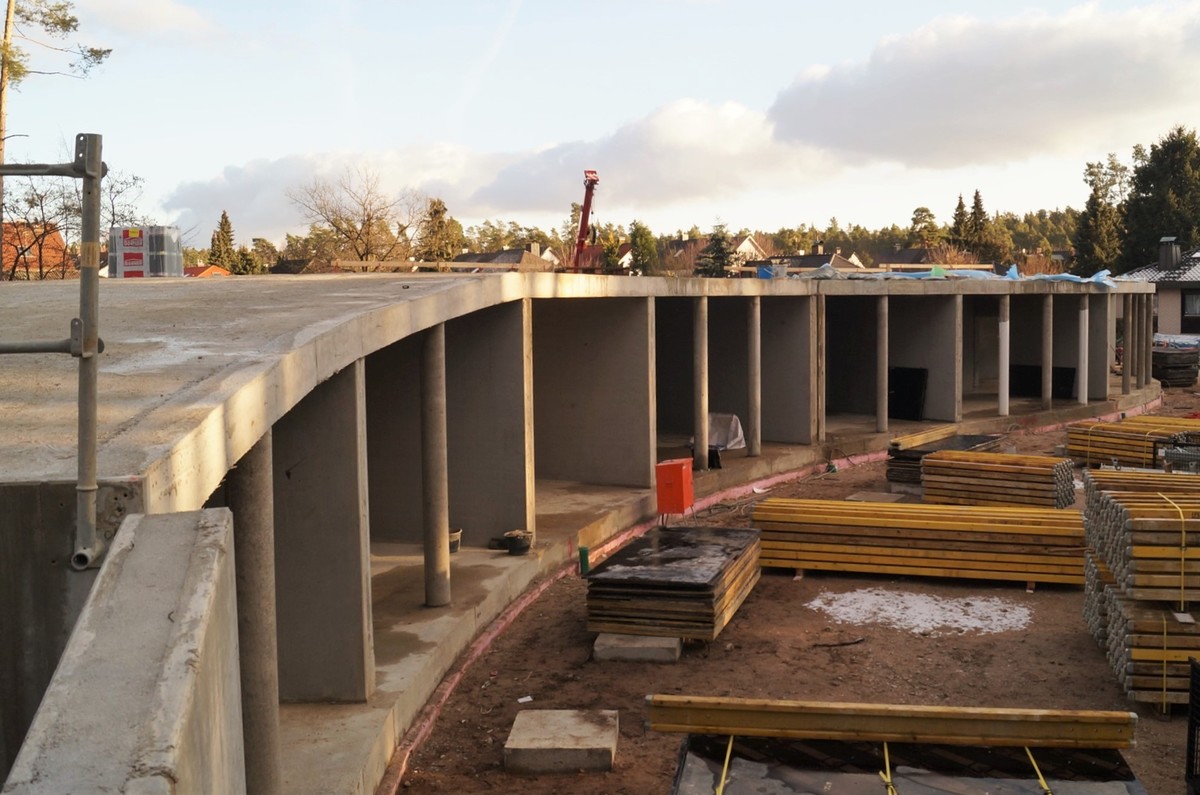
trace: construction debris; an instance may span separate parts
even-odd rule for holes
[[[1084,530],[1080,512],[1071,510],[913,504],[867,504],[833,501],[772,498],[758,503],[751,518],[762,531],[762,565],[772,567],[1050,583],[1083,585]]]
[[[954,426],[943,426],[925,432],[894,438],[889,446],[886,474],[888,482],[921,484],[921,461],[927,454],[944,450],[979,451],[992,449],[1000,443],[1002,435],[953,435]],[[950,434],[945,434],[945,428],[950,428]]]
[[[759,579],[760,538],[756,530],[702,527],[655,528],[631,542],[592,570],[588,576],[587,629],[594,632],[659,636],[712,641],[726,626]]]
[[[1195,385],[1200,371],[1200,349],[1190,348],[1156,347],[1152,348],[1152,377],[1160,382],[1163,387],[1186,387]]]
[[[922,460],[923,501],[927,503],[967,505],[1024,505],[1053,508],[1065,508],[1074,504],[1075,496],[1073,464],[1070,459],[1045,456],[1008,454],[988,452],[944,450],[928,454]]]

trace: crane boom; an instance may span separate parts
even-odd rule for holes
[[[596,170],[584,170],[584,185],[585,189],[584,200],[582,204],[578,231],[572,265],[572,270],[578,272],[580,268],[580,260],[583,248],[588,234],[592,199],[595,188],[599,181]]]

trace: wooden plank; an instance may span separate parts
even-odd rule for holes
[[[828,740],[929,743],[964,745],[1075,748],[1131,748],[1137,721],[1136,713],[1120,712],[1039,710],[843,703],[661,695],[647,696],[647,724],[655,731]]]

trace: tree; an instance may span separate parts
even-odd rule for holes
[[[379,261],[407,259],[410,254],[412,234],[420,223],[427,205],[425,197],[413,190],[390,197],[381,189],[379,175],[363,167],[349,167],[335,182],[318,177],[308,185],[288,192],[287,196],[310,223],[326,227],[332,231],[341,244],[339,248],[358,261]]]
[[[1116,270],[1120,261],[1122,245],[1121,224],[1122,204],[1128,189],[1129,169],[1123,165],[1110,152],[1107,163],[1088,163],[1085,168],[1084,179],[1091,189],[1074,238],[1075,260],[1072,270],[1079,275],[1091,275],[1102,270]]]
[[[716,223],[709,238],[709,244],[699,256],[696,266],[696,275],[715,278],[730,276],[730,268],[739,264],[730,236],[724,223]]]
[[[453,260],[463,247],[464,236],[461,224],[449,215],[445,204],[440,198],[430,198],[426,210],[417,227],[413,255],[417,260],[429,262],[445,262]]]
[[[61,231],[71,217],[73,194],[60,179],[49,180],[42,178],[25,177],[5,197],[4,214],[13,221],[3,230],[3,258],[8,264],[7,270],[1,277],[10,280],[20,277],[29,280],[41,280],[53,277],[64,279],[70,270],[71,259],[66,241]]]
[[[969,233],[969,219],[963,198],[961,192],[958,197],[958,202],[953,213],[950,231],[951,244],[960,248],[964,247]]]
[[[1123,216],[1125,233],[1121,266],[1124,271],[1156,260],[1159,241],[1164,236],[1175,236],[1184,250],[1200,246],[1200,145],[1195,132],[1178,125],[1148,151],[1139,145],[1134,150],[1134,168]]]
[[[111,49],[88,47],[78,44],[61,47],[32,37],[39,33],[53,39],[62,40],[78,30],[78,20],[72,13],[74,3],[64,0],[7,0],[3,37],[0,43],[0,164],[5,163],[5,143],[8,137],[7,118],[9,89],[19,86],[26,77],[33,74],[70,76],[80,78],[84,77],[111,54]],[[16,42],[32,45],[44,51],[70,57],[66,70],[32,68],[29,53]],[[3,198],[3,183],[0,177],[0,202]]]
[[[930,248],[939,243],[942,237],[941,227],[937,224],[935,215],[929,208],[921,206],[914,209],[909,230],[909,240],[913,246],[923,248]]]
[[[654,236],[649,227],[640,221],[634,220],[629,227],[629,234],[631,246],[631,271],[644,275],[651,275],[657,273],[659,266],[659,260],[656,242]]]
[[[219,266],[231,272],[235,272],[238,265],[238,258],[234,246],[233,229],[227,213],[223,210],[217,227],[212,234],[209,252],[208,264]]]

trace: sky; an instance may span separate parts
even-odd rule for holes
[[[659,234],[718,223],[765,231],[803,224],[907,225],[920,205],[948,223],[958,197],[979,190],[989,213],[1084,206],[1084,165],[1113,153],[1128,163],[1134,146],[1155,144],[1176,125],[1200,128],[1200,2],[904,0],[809,2],[802,0],[288,0],[74,0],[79,42],[113,48],[111,58],[85,80],[33,74],[10,98],[8,162],[68,161],[76,132],[100,133],[108,168],[145,179],[141,207],[150,222],[182,227],[187,245],[205,247],[222,211],[228,211],[239,246],[258,236],[277,242],[308,225],[288,193],[365,168],[391,195],[413,190],[441,198],[465,228],[489,219],[555,229],[582,198],[584,169],[600,172],[593,220],[626,226],[636,218]],[[56,66],[47,56],[35,54],[34,68]]]

